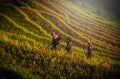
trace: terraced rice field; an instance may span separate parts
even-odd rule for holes
[[[119,74],[120,70],[118,69],[120,66],[119,60],[120,58],[120,49],[119,51],[120,43],[120,32],[119,25],[120,24],[115,21],[111,22],[103,17],[104,19],[100,20],[88,14],[80,7],[76,4],[71,2],[72,1],[54,0],[25,0],[21,1],[21,0],[17,2],[19,3],[18,4],[12,3],[2,3],[0,6],[0,61],[1,65],[0,66],[0,75],[3,79],[9,77],[9,76],[5,77],[6,74],[1,75],[2,71],[2,67],[4,69],[9,69],[14,72],[18,73],[17,78],[24,79],[28,78],[35,79],[45,78],[54,79],[56,78],[61,79],[97,79],[104,79],[108,78],[111,79],[115,79],[120,78]],[[62,37],[60,48],[59,50],[51,50],[51,32],[52,32],[54,31],[59,35]],[[93,50],[94,54],[92,59],[88,59],[86,58],[87,46],[87,42],[90,41],[93,43]],[[69,36],[73,40],[73,45],[72,54],[68,54],[65,50],[66,41]],[[99,17],[98,15],[92,14],[94,15]],[[23,74],[25,70],[25,75],[23,75]],[[108,75],[111,74],[110,76]]]

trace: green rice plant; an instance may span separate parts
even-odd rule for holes
[[[38,34],[42,34],[43,32],[40,33],[41,30],[40,30],[41,28],[33,22],[31,20],[29,20],[29,18],[27,16],[16,7],[11,5],[5,6],[8,7],[8,10],[3,10],[2,12],[4,13],[5,12],[5,13],[8,13],[7,15],[11,18],[16,21],[15,22],[17,22],[19,25],[23,26],[28,29],[29,31],[32,31]],[[9,12],[11,8],[13,11],[16,11],[14,12],[15,14],[14,14],[14,17],[13,14],[10,14]],[[36,30],[35,30],[35,27],[34,27],[34,29],[33,29],[33,26],[36,26]],[[17,17],[16,19],[15,17]],[[23,19],[24,17],[25,19]],[[26,23],[28,24],[26,25]],[[44,31],[44,33],[46,32]],[[8,12],[5,11],[8,11]],[[18,17],[20,17],[18,18]],[[25,20],[23,21],[23,20]],[[38,29],[40,29],[38,30]],[[11,17],[10,16],[11,16]],[[22,19],[22,20],[21,20]],[[21,21],[22,21],[22,22]],[[43,31],[43,30],[42,30]],[[44,35],[44,34],[43,35]]]
[[[63,7],[59,3],[59,8],[54,8],[56,10],[52,10],[52,7],[48,8],[47,9],[47,4],[51,5],[54,4],[52,1],[45,3],[42,1],[44,4],[40,6],[36,3],[39,1],[35,0],[35,4],[34,1],[29,2],[23,1],[27,4],[32,5],[33,2],[34,3],[34,7],[25,7],[20,6],[8,5],[0,6],[0,58],[0,73],[4,78],[9,77],[8,73],[9,74],[13,73],[12,78],[33,79],[44,79],[42,78],[49,79],[115,79],[120,78],[119,74],[120,72],[120,68],[119,70],[120,65],[119,60],[120,59],[119,54],[118,46],[114,47],[113,48],[114,45],[109,44],[107,45],[111,48],[106,48],[99,46],[95,46],[93,52],[92,57],[91,59],[87,59],[87,44],[84,42],[82,42],[77,39],[71,35],[66,33],[66,32],[61,30],[58,26],[63,25],[65,25],[64,28],[70,23],[62,22],[66,19],[60,19],[59,11],[60,6]],[[51,30],[58,30],[56,31],[63,35],[64,40],[68,37],[72,38],[72,39],[74,43],[72,49],[72,53],[68,53],[65,49],[66,45],[65,41],[62,41],[60,45],[58,50],[51,50],[51,45],[48,45],[51,43],[50,34]],[[77,33],[79,30],[73,28],[72,26],[68,26],[70,27],[68,31],[69,31],[71,27],[71,32],[74,29],[74,33],[79,34]],[[114,32],[114,30],[109,28],[105,28],[110,30],[108,31],[110,32]],[[44,33],[38,33],[36,34],[38,28],[39,29],[39,30]],[[99,43],[105,45],[103,41],[102,43],[99,37],[99,39]],[[10,10],[14,12],[15,13],[12,13],[17,15],[13,15],[9,12]],[[101,29],[100,30],[104,28],[105,27],[99,28],[99,27],[95,26],[98,30]],[[106,33],[109,35],[111,35],[107,32],[103,31],[102,30],[103,34]],[[99,34],[95,34],[95,35],[99,35],[100,31],[95,32]],[[75,20],[77,24],[79,22],[76,18]],[[39,7],[38,6],[43,8],[42,9],[36,8],[35,7]],[[67,14],[70,16],[70,10]],[[115,41],[119,42],[117,37]],[[3,7],[8,10],[1,9]],[[30,23],[30,25],[28,24],[29,28],[28,26],[27,28],[27,23]],[[80,16],[74,15],[78,18]],[[83,33],[83,29],[81,29],[82,34]],[[88,38],[87,36],[80,36]],[[89,24],[84,27],[90,26]],[[41,23],[38,23],[40,19]],[[102,50],[99,53],[98,50]],[[82,18],[82,19],[86,20],[87,19]],[[22,27],[24,26],[24,23],[26,27]],[[84,48],[83,47],[82,49],[83,45],[85,45]],[[66,9],[65,7],[66,11],[69,11]],[[72,19],[71,17],[68,19]],[[34,26],[35,28],[36,30],[34,30]],[[109,53],[105,53],[105,52],[109,52]],[[7,72],[6,74],[3,72]],[[115,32],[118,33],[119,35],[119,32]],[[49,29],[47,27],[48,25]],[[112,54],[110,54],[111,51]],[[43,9],[45,8],[46,10]],[[50,13],[47,12],[52,12]],[[60,22],[61,24],[58,23]],[[41,24],[43,23],[44,25]],[[105,43],[107,42],[106,40]]]

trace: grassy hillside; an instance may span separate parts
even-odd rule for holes
[[[100,13],[94,8],[85,3],[80,1],[68,0],[19,0],[15,1],[11,0],[6,0],[0,3],[0,78],[3,79],[69,79],[116,79],[120,78],[119,74],[120,72],[120,49],[119,51],[120,43],[120,33],[119,24],[120,26],[119,19],[115,15],[104,10]],[[54,31],[63,38],[58,50],[51,50],[51,41],[52,39],[50,33]],[[91,59],[87,59],[86,54],[87,56],[87,43],[89,40],[93,42],[93,56]],[[65,49],[66,44],[66,40],[69,36],[73,42],[72,54],[67,53]]]

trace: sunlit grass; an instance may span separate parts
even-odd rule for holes
[[[85,8],[81,8],[77,6],[76,5],[71,3],[71,2],[68,3],[67,1],[67,3],[64,1],[65,2],[61,1],[62,2],[56,1],[63,4],[61,5],[67,6],[65,7],[71,8],[76,11],[83,15],[84,15],[93,19],[94,20],[98,21],[105,24],[112,26],[116,28],[119,28],[115,25],[119,25],[118,24],[116,21],[112,22],[114,21],[110,22],[111,21],[105,18],[103,17],[105,16],[99,16],[98,14],[94,14],[92,11],[91,13],[92,9],[87,12],[86,12],[88,9],[85,10]],[[64,4],[69,4],[73,6],[66,5]],[[89,15],[92,14],[94,16]],[[106,19],[106,21],[102,21],[105,20]],[[55,1],[57,0],[53,0]],[[80,10],[81,9],[83,10]],[[98,19],[99,18],[101,19]]]
[[[70,26],[66,21],[66,20],[70,20],[72,19],[70,13],[67,9],[65,10],[69,13],[62,13],[65,15],[61,15],[58,13],[62,10],[59,10],[60,7],[55,10],[51,10],[53,6],[50,8],[45,5],[44,6],[45,3],[41,5],[39,5],[38,1],[32,1],[31,4],[32,4],[34,3],[34,8],[28,4],[30,4],[30,3],[22,2],[22,4],[20,1],[21,6],[14,6],[13,4],[3,5],[5,6],[0,6],[0,56],[0,73],[2,72],[2,68],[5,71],[9,71],[13,72],[13,75],[25,79],[27,78],[32,79],[43,79],[41,78],[50,79],[90,79],[108,79],[115,78],[113,79],[119,78],[120,69],[119,71],[120,64],[119,60],[119,58],[120,60],[118,46],[114,47],[115,46],[111,44],[107,44],[108,42],[107,40],[103,42],[103,41],[98,38],[94,38],[95,42],[100,44],[97,45],[93,43],[93,54],[91,59],[87,59],[87,41],[84,41],[89,39],[89,37],[85,36],[83,32],[83,30],[81,26]],[[62,39],[60,44],[58,50],[51,50],[52,45],[51,44],[52,38],[51,40],[50,33],[55,30],[60,34],[62,35]],[[72,53],[68,53],[65,49],[66,45],[66,38],[68,37],[72,38],[73,42]],[[97,34],[93,33],[93,34],[99,37],[102,35],[99,35],[99,31],[96,31]],[[76,6],[70,7],[70,5],[67,7],[74,9],[74,10],[78,10],[78,8],[75,9]],[[115,39],[113,43],[119,43],[118,38]],[[102,28],[96,26],[95,28],[102,30],[103,26],[100,27]],[[5,74],[3,74],[3,77],[7,77],[9,73]],[[105,29],[109,29],[110,32],[114,30],[114,29],[107,28]],[[76,20],[78,19],[73,19],[77,22],[75,23],[81,24]],[[77,29],[81,28],[81,32],[77,30]],[[86,27],[90,26],[89,24],[84,26]],[[105,33],[108,33],[104,31],[101,32],[105,34]],[[91,31],[87,31],[88,35]],[[119,32],[115,32],[118,33],[115,37],[118,36]],[[51,0],[50,5],[52,5],[52,1]],[[106,45],[105,48],[101,46]],[[75,15],[73,16],[77,17],[79,16]],[[101,52],[97,51],[101,49]],[[14,13],[9,13],[12,11]],[[79,14],[80,13],[76,11],[76,13],[78,13]],[[87,19],[81,18],[85,20]],[[64,3],[60,3],[63,4],[64,6]],[[73,5],[72,3],[69,4]],[[61,6],[60,4],[57,5]],[[73,28],[76,27],[76,29]],[[110,35],[109,32],[108,35]],[[59,12],[54,12],[57,11]],[[17,73],[18,75],[15,74]]]

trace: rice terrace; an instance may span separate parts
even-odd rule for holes
[[[100,10],[90,5],[83,0],[0,0],[0,79],[120,79],[120,18],[115,15],[114,13],[101,8]],[[51,33],[54,32],[61,37],[59,45],[57,49],[52,49],[52,38]],[[88,41],[92,42],[93,47],[92,48],[92,53],[91,58],[87,58],[88,45]],[[66,42],[68,38],[72,40],[72,45],[70,53],[66,51],[66,47],[67,43]]]

